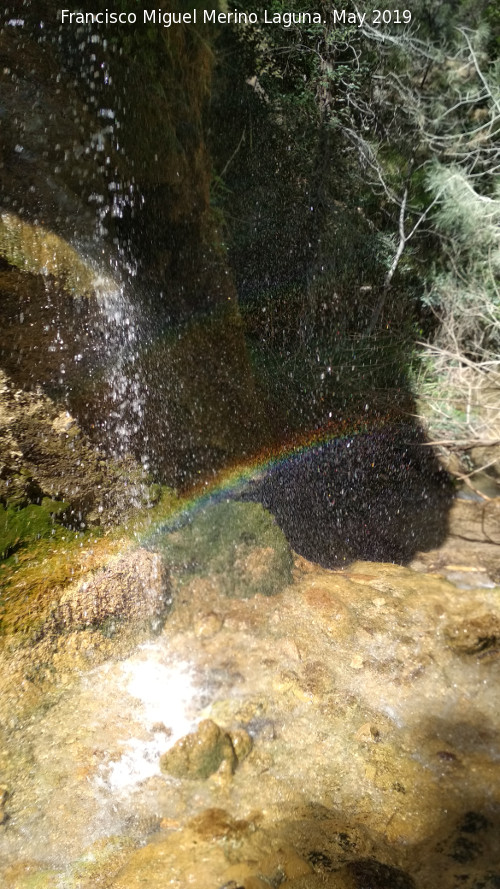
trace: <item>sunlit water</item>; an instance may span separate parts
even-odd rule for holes
[[[477,656],[461,655],[448,644],[454,633],[467,633],[468,620],[496,620],[499,610],[497,589],[464,593],[444,580],[405,569],[365,562],[336,573],[302,563],[292,585],[276,596],[228,600],[217,587],[217,579],[193,580],[181,592],[163,633],[123,660],[108,662],[71,682],[54,704],[17,723],[7,734],[8,782],[14,789],[9,807],[10,819],[0,841],[5,860],[31,860],[63,871],[99,838],[125,834],[142,843],[163,824],[182,825],[190,817],[215,805],[242,819],[258,809],[269,822],[293,816],[300,805],[312,802],[335,810],[347,825],[370,830],[381,848],[418,871],[412,851],[424,845],[428,862],[439,859],[435,838],[452,835],[458,821],[470,810],[482,812],[488,822],[498,824],[500,800],[497,690],[499,663],[495,648]],[[207,717],[228,729],[244,727],[253,739],[254,749],[229,781],[216,776],[204,781],[168,777],[159,770],[160,755]]]

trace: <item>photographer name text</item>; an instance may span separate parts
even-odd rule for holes
[[[361,27],[367,23],[373,26],[392,25],[408,25],[413,17],[409,9],[373,9],[371,14],[355,12],[333,8],[328,18],[318,12],[272,12],[265,10],[263,14],[239,12],[221,12],[216,9],[179,13],[167,12],[160,9],[143,10],[141,14],[133,12],[120,12],[109,10],[102,12],[76,12],[65,9],[61,9],[60,18],[62,25],[125,25],[152,24],[168,28],[178,25],[201,24],[238,25],[272,25],[290,28],[299,25],[309,25],[316,24],[338,26],[354,26]]]

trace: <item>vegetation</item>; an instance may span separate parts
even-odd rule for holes
[[[498,436],[469,395],[491,385],[498,366],[500,323],[500,228],[500,22],[495,4],[459,0],[445,5],[426,0],[412,4],[412,24],[375,26],[369,4],[352,5],[351,12],[367,13],[363,26],[333,22],[333,13],[325,12],[325,25],[297,22],[286,28],[263,26],[263,7],[257,0],[244,8],[258,13],[258,23],[239,28],[218,47],[224,66],[219,82],[229,75],[233,85],[232,114],[230,128],[222,126],[224,143],[233,145],[219,173],[226,191],[219,190],[226,214],[230,255],[237,270],[249,332],[263,363],[277,364],[289,380],[302,379],[295,389],[300,403],[305,389],[321,391],[324,404],[335,402],[335,390],[319,382],[329,375],[348,393],[355,377],[365,380],[365,394],[401,383],[402,367],[415,386],[432,435],[446,438],[488,440]],[[270,12],[307,12],[304,3],[273,1]],[[287,221],[287,239],[280,238],[283,214]],[[235,73],[244,87],[235,96]],[[220,146],[214,141],[214,155],[221,156]],[[443,415],[443,400],[451,406]]]
[[[418,412],[411,389],[416,386],[434,437],[490,439],[497,433],[480,419],[479,394],[498,370],[499,320],[499,218],[500,22],[495,4],[486,0],[414,0],[411,23],[375,24],[369,3],[347,4],[345,21],[339,21],[333,8],[324,8],[320,22],[304,0],[220,2],[220,8],[253,18],[245,24],[116,27],[60,29],[53,0],[35,0],[26,15],[34,34],[42,13],[48,25],[41,40],[62,67],[61,91],[71,89],[86,112],[77,115],[80,129],[63,132],[58,150],[72,168],[74,146],[89,158],[70,181],[87,204],[95,191],[97,229],[131,274],[138,353],[131,345],[121,369],[134,381],[123,387],[123,404],[134,402],[135,448],[154,465],[158,478],[176,480],[190,466],[189,478],[308,424],[321,426],[345,414],[364,417],[365,405],[382,417],[394,392],[410,413]],[[0,245],[7,264],[58,277],[72,293],[76,287],[47,232],[10,213],[4,214]],[[94,414],[109,407],[98,391],[98,372],[92,368],[93,396],[71,384],[76,413],[84,411],[87,428],[112,428],[94,423]],[[193,336],[188,346],[181,326],[194,321],[213,337]],[[33,350],[21,347],[14,359],[8,342],[4,361],[31,363]],[[190,10],[188,0],[161,0],[158,10]],[[28,330],[12,296],[12,317]],[[172,361],[162,342],[180,343]],[[75,266],[76,282],[82,290],[83,270]],[[116,341],[128,335],[117,320]]]

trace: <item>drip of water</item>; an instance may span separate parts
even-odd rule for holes
[[[105,426],[110,446],[115,456],[122,456],[132,451],[134,440],[139,432],[143,415],[143,402],[139,374],[136,368],[138,356],[139,341],[137,313],[128,296],[126,285],[104,281],[98,291],[99,323],[102,327],[105,354],[104,358],[111,403]]]

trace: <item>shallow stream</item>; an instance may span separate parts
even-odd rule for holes
[[[73,630],[32,647],[30,679],[19,648],[3,649],[3,769],[2,884],[11,889],[107,886],[122,889],[138,886],[252,887],[433,887],[439,870],[441,887],[494,888],[498,883],[500,809],[498,695],[500,608],[498,591],[483,565],[463,565],[460,543],[450,535],[439,548],[415,558],[413,568],[358,560],[341,569],[324,569],[296,554],[291,561],[285,539],[269,513],[258,504],[218,497],[174,529],[160,532],[173,603],[161,631],[128,638],[120,650],[120,627],[111,640],[95,628]],[[421,560],[433,557],[438,571],[425,570]]]

